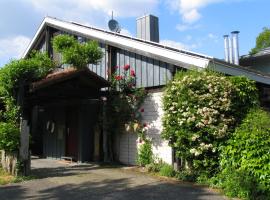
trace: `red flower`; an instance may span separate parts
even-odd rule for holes
[[[147,127],[147,123],[145,123],[144,122],[143,127]]]
[[[132,69],[131,68],[130,75],[130,76],[135,77],[136,75],[134,70]]]
[[[130,65],[128,64],[127,63],[124,67],[125,72],[126,71],[130,69]]]
[[[142,108],[141,107],[140,112],[144,112],[144,108]]]
[[[120,67],[117,66],[115,66],[114,69],[116,70]]]
[[[115,76],[115,79],[118,81],[122,80],[124,78],[120,75],[116,75],[118,76]]]

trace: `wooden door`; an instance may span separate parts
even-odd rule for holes
[[[74,107],[69,107],[67,108],[66,124],[66,156],[71,157],[75,160],[79,159],[78,158],[78,113],[76,108]]]

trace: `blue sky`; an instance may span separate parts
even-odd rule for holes
[[[160,27],[160,38],[162,43],[179,48],[182,48],[196,52],[223,59],[224,52],[223,47],[223,35],[235,30],[241,31],[239,37],[240,55],[247,54],[251,48],[255,46],[255,38],[261,32],[263,27],[270,27],[270,0],[132,0],[28,0],[0,0],[0,67],[12,59],[19,58],[27,46],[34,35],[43,18],[47,15],[66,20],[78,22],[102,28],[107,29],[107,24],[113,9],[115,17],[121,25],[123,30],[121,33],[135,36],[136,28],[136,18],[145,14],[151,13],[159,17]]]

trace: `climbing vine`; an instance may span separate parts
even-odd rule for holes
[[[111,76],[111,86],[108,97],[108,103],[107,114],[110,119],[109,124],[110,133],[115,134],[125,131],[137,133],[140,138],[145,139],[145,128],[146,124],[141,123],[141,117],[144,110],[141,106],[146,96],[146,92],[144,88],[136,88],[136,75],[135,70],[131,68],[128,64],[124,66],[117,66],[113,68]]]
[[[50,72],[54,69],[54,64],[49,57],[45,54],[38,52],[33,52],[29,57],[25,59],[15,60],[12,61],[0,69],[0,104],[2,104],[0,112],[0,138],[2,139],[0,148],[5,150],[10,151],[18,150],[19,146],[19,139],[18,135],[19,131],[19,119],[22,113],[21,107],[22,101],[24,97],[25,92],[31,82],[43,78]]]

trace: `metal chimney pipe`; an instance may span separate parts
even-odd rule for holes
[[[229,62],[229,36],[227,35],[222,36],[224,37],[224,51],[225,61],[228,62]]]
[[[233,57],[233,49],[232,38],[228,38],[229,44],[229,61],[232,65],[234,60]]]
[[[233,62],[235,65],[239,65],[239,46],[238,37],[239,31],[234,31],[232,32],[231,32],[233,51]]]

